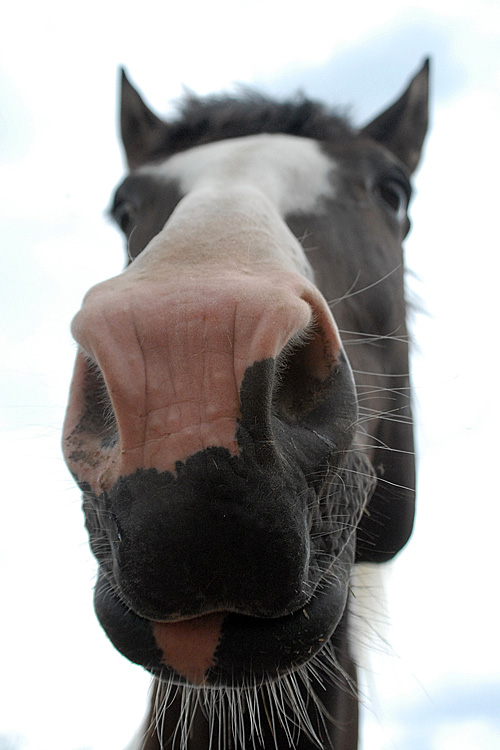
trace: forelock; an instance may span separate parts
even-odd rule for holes
[[[190,94],[181,101],[178,108],[178,116],[169,122],[168,140],[157,146],[153,159],[167,156],[196,146],[215,141],[264,133],[281,133],[323,141],[346,139],[355,135],[346,117],[318,102],[312,101],[300,95],[286,101],[275,101],[253,90],[244,88],[239,95],[218,95],[203,97]]]

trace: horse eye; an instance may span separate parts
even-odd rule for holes
[[[380,182],[378,186],[378,192],[380,197],[393,213],[400,222],[405,217],[409,202],[409,190],[400,182],[394,179],[390,178]]]
[[[112,210],[112,214],[114,219],[121,229],[125,234],[130,229],[130,225],[134,217],[134,209],[131,203],[126,200],[115,205]]]

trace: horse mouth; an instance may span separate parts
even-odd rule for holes
[[[131,661],[140,665],[164,682],[197,686],[217,686],[256,685],[274,681],[300,667],[321,650],[336,628],[345,610],[353,549],[345,549],[342,561],[336,560],[335,573],[328,573],[307,602],[297,610],[280,617],[258,617],[227,610],[206,613],[192,617],[169,621],[151,620],[136,614],[125,602],[107,575],[101,573],[95,589],[95,609],[101,624],[115,647]]]
[[[193,685],[256,685],[273,681],[299,668],[319,652],[335,631],[345,610],[351,568],[354,562],[356,542],[355,529],[374,485],[373,473],[364,454],[350,450],[345,457],[345,474],[341,468],[323,486],[319,495],[309,494],[308,511],[314,515],[305,514],[300,527],[306,563],[298,565],[291,555],[277,554],[264,543],[262,559],[246,555],[241,535],[209,557],[210,549],[198,545],[197,565],[190,569],[181,554],[163,559],[169,530],[166,525],[153,546],[152,531],[143,544],[127,542],[124,530],[113,522],[113,512],[97,514],[91,494],[87,495],[86,510],[88,524],[95,523],[93,549],[101,565],[95,592],[95,607],[98,618],[111,641],[124,656],[145,668],[162,681]],[[199,520],[208,502],[196,506],[198,538],[208,522],[200,524]],[[143,554],[133,557],[122,552],[125,543],[134,551],[141,550]],[[165,478],[153,473],[151,477],[162,489]],[[248,593],[246,600],[239,595],[240,588]],[[219,470],[224,458],[217,453]],[[233,584],[236,576],[239,583],[237,591]],[[229,538],[220,533],[220,540]]]

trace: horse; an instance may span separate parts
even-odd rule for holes
[[[249,88],[235,95],[187,96],[170,120],[156,116],[122,70],[121,134],[129,172],[115,191],[110,212],[126,239],[127,264],[120,274],[91,288],[71,324],[78,348],[63,433],[64,458],[83,495],[85,521],[98,569],[94,600],[97,617],[115,648],[153,675],[149,714],[134,746],[143,750],[201,750],[245,747],[352,750],[358,746],[358,680],[352,633],[353,576],[359,564],[381,564],[397,555],[411,535],[415,503],[415,471],[403,241],[409,229],[410,176],[418,165],[427,128],[429,64],[427,60],[398,99],[363,128],[355,128],[343,115],[301,95],[277,102]]]

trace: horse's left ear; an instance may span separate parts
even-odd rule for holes
[[[428,58],[421,69],[412,80],[403,95],[390,107],[362,129],[361,133],[384,145],[406,165],[411,173],[416,169],[420,159],[422,147],[428,127],[429,60]]]
[[[161,145],[166,143],[168,139],[169,129],[168,125],[154,114],[144,102],[141,96],[128,79],[124,69],[121,68],[121,112],[120,119],[122,140],[127,160],[128,166],[133,169],[155,158],[161,149]]]

